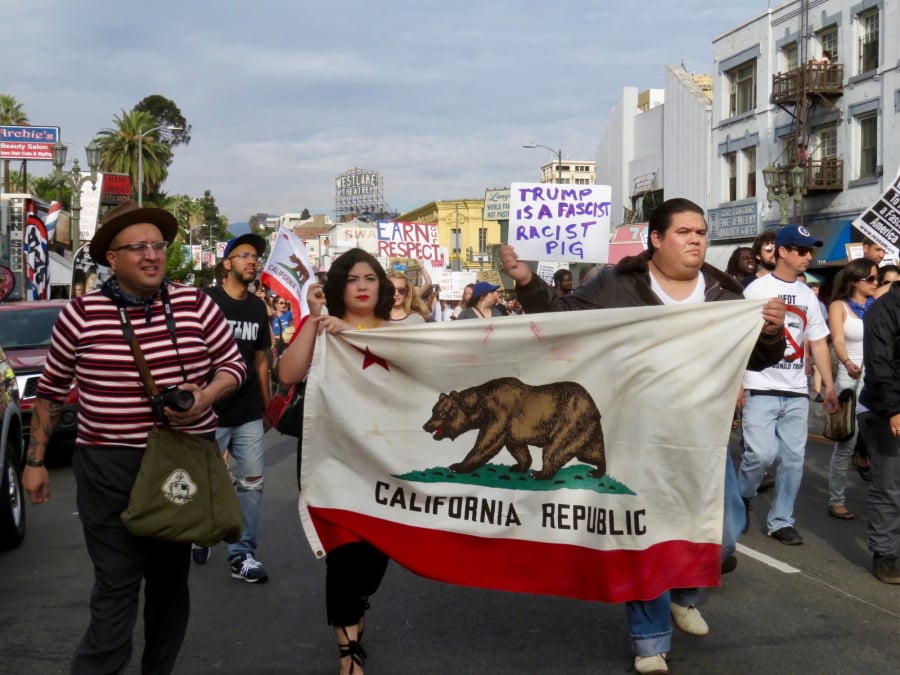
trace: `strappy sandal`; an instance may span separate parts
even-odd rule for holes
[[[862,480],[866,482],[871,482],[871,468],[868,463],[868,459],[866,457],[866,464],[861,464],[861,455],[854,453],[851,460],[854,466],[857,470]]]
[[[348,641],[346,645],[339,645],[339,654],[341,659],[348,657],[351,659],[350,673],[353,673],[357,665],[362,667],[367,656],[366,652],[358,640],[350,640],[345,627],[341,627],[345,636]]]

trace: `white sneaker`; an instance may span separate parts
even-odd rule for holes
[[[667,675],[669,671],[664,653],[646,657],[640,656],[635,656],[634,661],[634,668],[636,672],[642,675]]]
[[[671,614],[676,627],[684,633],[694,636],[706,636],[709,632],[709,627],[696,607],[692,605],[685,607],[672,602],[671,605]]]

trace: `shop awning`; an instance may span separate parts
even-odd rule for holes
[[[647,223],[636,223],[631,225],[626,225],[617,227],[613,238],[609,245],[609,256],[608,263],[614,265],[624,258],[630,256],[639,254],[647,248],[646,242],[647,236]]]
[[[851,220],[826,223],[814,223],[807,226],[813,236],[823,241],[823,246],[818,250],[811,266],[815,267],[829,265],[839,265],[848,262],[846,246],[851,240]]]

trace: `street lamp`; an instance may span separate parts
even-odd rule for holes
[[[780,226],[788,225],[789,215],[788,206],[793,201],[801,204],[803,197],[803,190],[805,179],[805,171],[804,167],[796,166],[788,171],[786,171],[771,164],[762,170],[764,182],[767,189],[767,198],[769,205],[777,201],[781,209]]]
[[[144,135],[148,135],[157,131],[163,130],[174,131],[181,131],[183,128],[171,125],[160,125],[145,131],[139,130],[138,139],[138,205],[142,207],[143,179],[143,160],[142,145]]]
[[[68,147],[59,140],[52,148],[52,162],[54,166],[54,172],[51,177],[56,185],[61,186],[67,182],[72,186],[71,206],[71,244],[73,255],[77,252],[80,245],[80,227],[81,193],[82,186],[89,180],[92,185],[92,190],[97,188],[97,174],[101,161],[101,148],[93,142],[85,148],[90,174],[82,175],[77,158],[73,160],[73,165],[68,173],[63,171]]]
[[[530,143],[522,146],[524,148],[530,149],[541,148],[545,149],[557,155],[557,183],[562,183],[562,170],[561,159],[562,153],[561,149],[554,150],[554,149],[545,145]]]

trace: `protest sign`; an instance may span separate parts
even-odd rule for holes
[[[511,187],[509,241],[523,260],[536,260],[566,262],[605,262],[608,255],[611,188],[607,186],[593,185],[570,186],[550,184],[513,183]]]
[[[391,258],[412,258],[425,261],[433,267],[444,267],[446,263],[446,250],[441,248],[439,238],[438,225],[433,223],[423,223],[392,221],[377,221],[377,228],[378,247],[376,255]]]
[[[900,248],[900,170],[893,181],[878,200],[858,217],[852,224],[865,235],[884,248],[889,257],[897,259]]]

